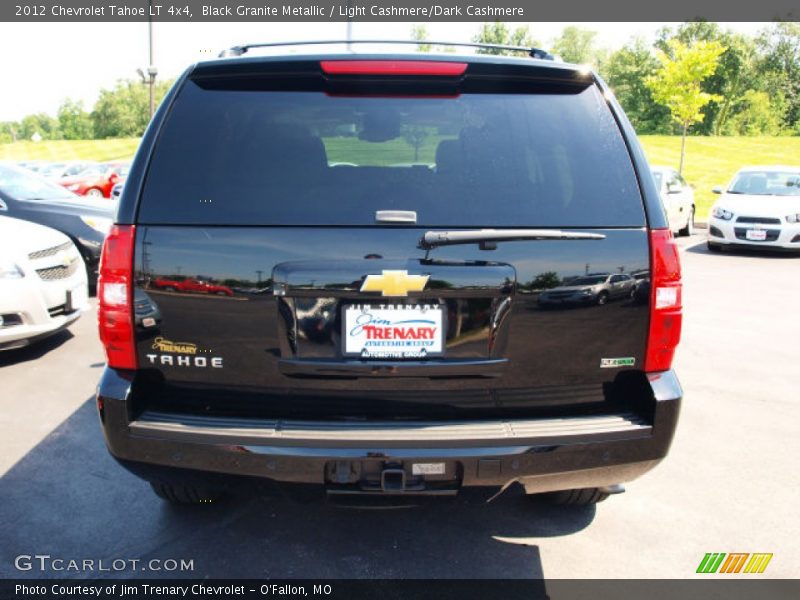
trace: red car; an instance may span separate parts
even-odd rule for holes
[[[79,195],[100,198],[110,198],[113,186],[126,178],[130,167],[129,163],[104,163],[91,166],[80,173],[76,175],[59,179],[56,183]]]
[[[230,287],[210,283],[202,280],[188,278],[181,280],[175,280],[162,278],[158,278],[151,282],[152,287],[169,291],[175,291],[189,293],[201,293],[233,296],[234,294]]]

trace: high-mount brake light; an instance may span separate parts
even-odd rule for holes
[[[670,230],[652,230],[650,234],[651,266],[650,322],[645,365],[645,372],[658,372],[670,369],[675,350],[680,340],[682,321],[682,286],[680,260],[677,246]]]
[[[123,369],[137,369],[132,299],[133,273],[133,253],[135,234],[135,225],[113,225],[105,239],[101,257],[98,284],[98,320],[100,339],[104,346],[109,367]]]
[[[330,75],[356,75],[379,76],[383,75],[410,76],[435,76],[454,77],[463,75],[467,67],[467,63],[439,61],[380,60],[329,60],[319,62],[324,73]]]

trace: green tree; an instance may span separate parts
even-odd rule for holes
[[[800,22],[779,22],[762,31],[756,39],[756,45],[759,56],[756,66],[760,79],[758,89],[765,92],[772,98],[782,93],[786,101],[786,112],[784,118],[785,127],[794,129],[800,133]]]
[[[549,271],[537,275],[531,282],[529,287],[533,290],[537,290],[550,289],[556,287],[560,284],[560,279],[557,272]]]
[[[414,24],[411,29],[411,39],[420,42],[428,39],[428,34],[427,29],[424,25]],[[417,45],[417,50],[420,52],[430,52],[432,49],[432,44],[427,44],[421,43]]]
[[[451,53],[456,51],[456,48],[452,46],[436,45],[436,46],[424,43],[420,43],[416,45],[419,52],[440,52]],[[411,33],[411,39],[419,42],[423,42],[429,38],[427,28],[423,25],[415,25],[412,26]]]
[[[70,99],[66,99],[61,105],[58,110],[57,116],[60,129],[64,139],[71,140],[79,140],[92,139],[93,135],[92,126],[92,121],[89,113],[85,111],[81,101],[74,101]]]
[[[149,121],[149,88],[138,81],[128,80],[120,80],[112,90],[102,89],[92,112],[91,116],[95,137],[99,139],[115,137],[136,137],[142,135]],[[156,84],[155,91],[156,106],[160,103],[170,86],[171,81],[161,81]]]
[[[45,140],[56,140],[61,138],[58,121],[51,116],[44,113],[30,114],[23,118],[20,124],[19,139],[30,140],[33,135],[37,133]]]
[[[702,109],[710,102],[720,97],[702,90],[701,83],[716,70],[720,55],[726,50],[719,42],[697,42],[689,47],[678,40],[674,39],[668,41],[669,54],[659,49],[656,54],[661,67],[645,81],[650,89],[654,100],[668,108],[674,120],[680,125],[682,133],[681,153],[679,171],[682,172],[685,154],[685,140],[688,129],[692,124],[702,121],[703,117]]]
[[[723,31],[716,23],[700,21],[681,24],[674,33],[670,28],[662,28],[655,46],[669,54],[668,39],[676,39],[689,46],[699,41],[721,43],[726,49],[720,57],[718,66],[714,73],[702,82],[702,90],[719,97],[717,101],[710,102],[704,111],[703,120],[694,127],[695,132],[705,135],[720,134],[729,115],[735,112],[744,92],[757,87],[757,74],[754,64],[756,49],[754,41],[749,37],[727,30]]]
[[[754,57],[756,53],[753,40],[741,34],[726,33],[720,41],[726,48],[725,52],[721,55],[717,71],[709,78],[708,91],[721,97],[721,101],[716,102],[711,106],[710,117],[714,135],[719,135],[722,131],[729,116],[746,91],[756,85],[756,74],[754,62]]]
[[[743,95],[739,104],[741,109],[727,121],[724,131],[726,134],[751,136],[760,135],[777,135],[781,133],[786,106],[783,96],[779,95],[772,100],[766,92],[753,90],[747,90]]]
[[[130,80],[118,82],[113,90],[102,89],[91,115],[96,138],[129,137],[142,135],[148,120],[148,93],[146,87],[138,82]]]
[[[0,143],[15,143],[18,139],[20,127],[19,123],[11,121],[0,123]]]
[[[569,26],[564,28],[561,34],[554,42],[551,51],[558,55],[566,62],[580,64],[588,64],[592,62],[596,59],[596,51],[594,46],[594,42],[597,32],[580,28],[575,26]]]
[[[637,132],[642,134],[671,133],[671,125],[669,109],[653,101],[652,93],[645,83],[646,79],[655,73],[659,64],[649,48],[641,38],[638,38],[616,51],[600,66],[598,70],[611,88]]]
[[[419,161],[419,151],[431,133],[428,128],[421,126],[406,126],[403,130],[402,135],[404,139],[414,150],[414,162]]]
[[[533,39],[529,30],[527,27],[519,27],[511,31],[505,23],[501,22],[495,22],[491,23],[483,23],[479,32],[473,38],[473,42],[485,44],[506,45],[510,45],[526,47],[538,47],[540,44]],[[516,55],[517,53],[509,50],[485,48],[481,48],[476,51],[480,54],[503,55]]]

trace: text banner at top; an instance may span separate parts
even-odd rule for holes
[[[416,23],[458,21],[561,22],[565,21],[594,22],[655,22],[700,20],[721,21],[764,22],[777,20],[798,21],[800,17],[797,0],[760,0],[756,2],[736,2],[716,0],[671,0],[667,2],[645,2],[638,0],[482,0],[439,2],[431,0],[253,0],[177,0],[173,3],[159,0],[38,0],[34,2],[6,1],[0,3],[0,22],[132,22],[152,20],[158,22],[345,22],[412,22]]]

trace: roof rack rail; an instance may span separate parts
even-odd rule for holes
[[[463,42],[403,40],[315,40],[310,41],[259,43],[234,46],[219,53],[219,58],[241,56],[251,49],[294,46],[327,45],[350,44],[395,44],[414,45],[449,46],[511,51],[524,53],[533,58],[547,60],[556,60],[555,56],[543,49],[521,46],[477,43],[473,42]]]

